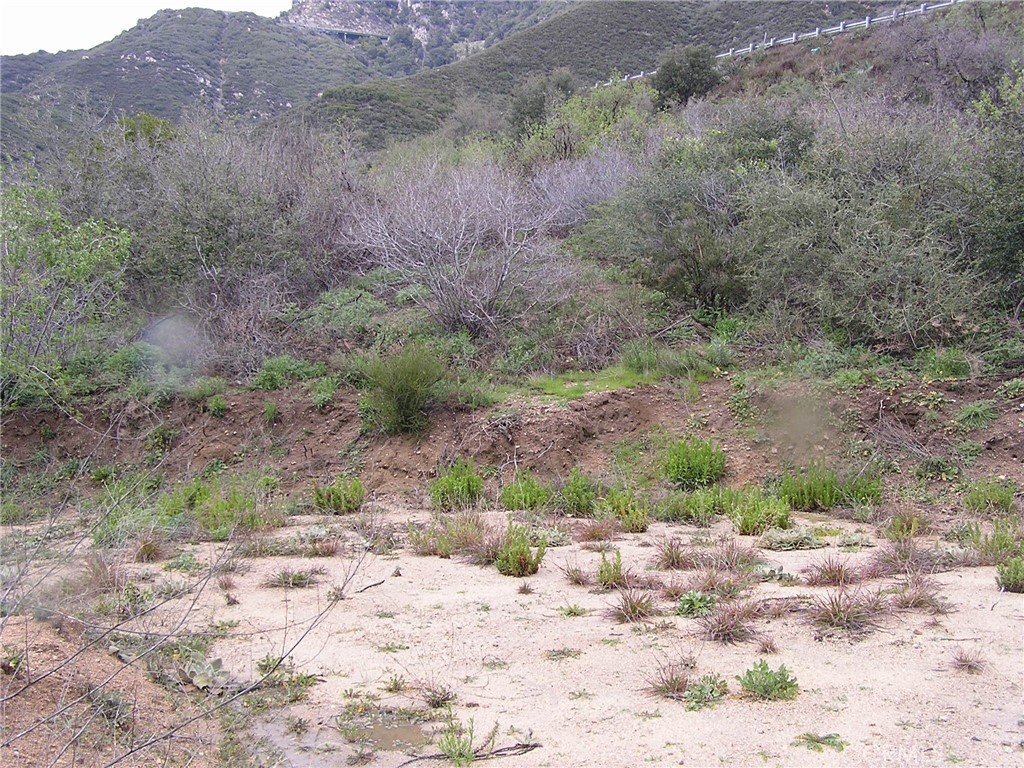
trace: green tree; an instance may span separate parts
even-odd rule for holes
[[[59,210],[56,194],[46,187],[12,183],[3,190],[0,226],[0,303],[0,403],[5,407],[15,404],[48,381],[64,361],[87,341],[117,306],[123,271],[131,250],[129,232],[91,219],[74,226]]]
[[[676,104],[686,104],[690,99],[704,96],[720,82],[722,76],[716,68],[713,50],[705,46],[689,46],[684,49],[670,52],[661,59],[656,73],[652,78],[652,85],[657,93],[656,106],[661,110]]]

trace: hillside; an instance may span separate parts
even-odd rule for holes
[[[606,79],[612,72],[628,73],[655,68],[659,56],[672,47],[690,44],[703,44],[722,49],[770,36],[808,28],[833,20],[859,17],[880,3],[646,2],[611,2],[581,3],[466,60],[389,83],[375,82],[329,89],[309,110],[325,123],[343,119],[367,145],[378,147],[392,140],[436,129],[461,98],[474,97],[502,107],[516,86],[564,67],[583,83]]]

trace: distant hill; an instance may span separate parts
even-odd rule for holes
[[[580,3],[465,60],[393,81],[346,85],[326,90],[321,98],[304,110],[323,122],[344,121],[367,146],[380,147],[389,141],[437,129],[461,98],[471,97],[502,106],[517,85],[566,67],[584,84],[607,79],[611,73],[634,73],[654,68],[661,54],[677,45],[704,44],[720,49],[744,45],[765,35],[779,36],[879,10],[881,2],[766,2],[738,0],[734,2],[663,2],[612,0]]]
[[[91,50],[4,56],[0,73],[5,151],[31,133],[31,124],[18,124],[22,108],[40,99],[59,101],[71,94],[87,91],[101,112],[144,112],[175,120],[188,105],[205,104],[234,115],[263,119],[312,100],[326,87],[363,82],[371,78],[405,75],[456,60],[462,54],[483,48],[569,6],[565,3],[517,2],[380,2],[365,0],[296,0],[292,9],[278,19],[194,8],[160,12]]]

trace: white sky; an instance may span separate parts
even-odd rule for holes
[[[91,48],[114,37],[121,32],[134,26],[139,19],[147,18],[159,10],[167,8],[201,7],[229,11],[248,11],[268,17],[275,17],[292,6],[291,0],[0,0],[0,55],[11,55],[45,50],[50,52]]]

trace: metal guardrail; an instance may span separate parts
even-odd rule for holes
[[[936,10],[952,6],[965,0],[945,0],[937,3],[923,3],[912,8],[896,9],[880,16],[869,15],[862,19],[841,22],[835,27],[819,27],[814,30],[803,33],[793,33],[786,37],[766,37],[760,42],[754,42],[743,48],[732,48],[716,55],[715,59],[722,59],[749,54],[759,50],[767,50],[774,47],[866,29],[878,24],[888,23],[923,14]],[[650,71],[642,71],[638,74],[624,76],[618,81],[612,80],[595,83],[594,87],[610,86],[614,82],[621,82],[635,80],[651,76],[657,73],[657,68]]]

